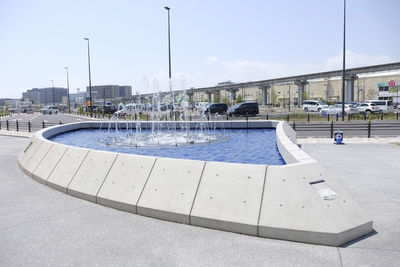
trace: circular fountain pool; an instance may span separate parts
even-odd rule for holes
[[[162,157],[189,159],[197,160],[212,161],[274,165],[283,165],[285,162],[280,154],[276,144],[276,136],[275,129],[251,129],[247,130],[239,129],[230,129],[224,130],[223,135],[225,137],[217,142],[171,147],[132,147],[108,146],[98,141],[106,139],[109,135],[108,130],[88,129],[81,129],[76,131],[72,131],[56,135],[51,138],[52,141],[68,145],[92,149],[135,154]],[[119,130],[119,136],[129,135],[129,131],[123,130]],[[142,130],[141,135],[151,134],[151,130]],[[217,129],[217,135],[219,134]]]

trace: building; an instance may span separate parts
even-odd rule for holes
[[[95,85],[97,86],[92,86],[92,94],[93,102],[102,100],[103,101],[112,99],[123,98],[131,98],[132,96],[132,87],[130,86],[108,85]],[[87,89],[87,95],[89,96],[90,91],[88,86]]]
[[[34,88],[22,93],[22,96],[24,100],[28,100],[33,102],[33,104],[38,105],[48,105],[52,104],[56,105],[62,103],[62,101],[63,97],[68,95],[68,92],[66,88],[58,87],[51,87],[49,88]]]

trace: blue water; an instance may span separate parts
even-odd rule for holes
[[[108,135],[107,130],[80,129],[80,130],[68,132],[54,136],[50,140],[64,144],[85,148],[123,153],[127,153],[160,157],[181,158],[208,161],[216,161],[238,163],[256,164],[277,165],[281,165],[285,164],[283,159],[278,150],[276,143],[276,135],[274,129],[251,129],[247,130],[237,129],[225,130],[225,135],[228,136],[227,140],[222,142],[203,145],[198,145],[179,147],[157,148],[133,148],[109,147],[102,145],[96,141],[100,138],[104,138]]]

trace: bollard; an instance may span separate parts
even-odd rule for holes
[[[146,120],[149,121],[149,116],[147,112],[146,116]]]
[[[189,114],[189,121],[192,121],[192,116],[193,115]]]
[[[6,121],[6,126],[8,132],[9,130],[9,123],[7,119]]]
[[[0,119],[0,131],[1,129],[1,125],[2,121]]]
[[[28,132],[31,132],[31,124],[29,119],[28,122]]]
[[[293,122],[293,129],[295,132],[296,128],[295,119]]]
[[[372,137],[371,136],[371,121],[369,121],[368,124],[368,138]]]
[[[327,116],[327,120],[330,121],[330,114],[328,112]],[[331,138],[332,138],[332,137],[331,136]]]
[[[287,122],[291,121],[290,120],[290,117],[288,112],[287,117]]]
[[[348,117],[348,121],[350,121],[350,118],[351,114],[348,114],[347,117]]]
[[[269,116],[267,112],[266,116],[266,120],[269,120]]]
[[[381,120],[383,120],[384,114],[385,113],[381,112]]]
[[[46,128],[45,127],[45,123],[46,122],[42,121],[42,129]]]
[[[366,121],[366,112],[363,113],[364,121]]]
[[[307,113],[307,121],[310,122],[310,115],[311,114]]]
[[[333,132],[334,134],[333,127],[333,120],[331,121],[330,130],[330,137],[333,138]]]
[[[16,120],[16,131],[18,132],[19,131],[19,127],[18,120]]]
[[[248,132],[248,127],[249,129],[248,124],[248,115],[246,111],[246,128]]]
[[[399,120],[399,112],[397,112],[396,115],[396,120]],[[1,126],[0,128],[1,130]]]
[[[336,121],[338,121],[339,114],[337,112],[336,115]]]

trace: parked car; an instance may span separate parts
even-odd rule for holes
[[[47,106],[43,107],[41,110],[40,108],[40,113],[44,115],[47,114],[51,115],[52,114],[57,114],[58,112],[58,107],[54,106]]]
[[[323,116],[325,116],[329,114],[331,115],[334,114],[339,114],[339,116],[342,112],[342,104],[334,104],[336,105],[332,105],[327,108],[322,108],[324,109],[320,110],[320,114]],[[358,112],[356,105],[352,104],[345,104],[345,114],[357,114]]]
[[[205,113],[215,114],[216,113],[221,114],[225,114],[227,112],[228,108],[227,104],[225,103],[211,103],[207,105],[206,106],[204,112]]]
[[[105,105],[107,106],[103,106],[103,110],[104,114],[113,114],[117,111],[117,107],[110,105]]]
[[[259,114],[259,107],[257,102],[242,102],[233,106],[227,110],[227,114],[230,116],[250,115],[255,116],[257,115],[255,114]]]
[[[324,102],[316,100],[304,100],[302,104],[302,108],[305,112],[310,111],[315,111],[319,112],[324,108],[328,108],[329,106],[324,103]]]
[[[367,114],[372,113],[380,113],[381,110],[380,109],[376,104],[372,103],[362,103],[357,106],[358,110],[358,112],[362,114],[367,113]]]
[[[380,110],[380,112],[387,113],[392,112],[394,111],[393,102],[394,101],[388,100],[368,100],[364,102],[367,103],[371,103],[376,105]]]

